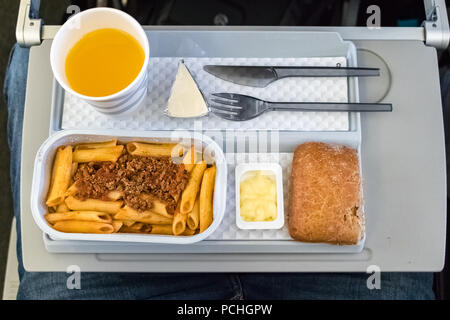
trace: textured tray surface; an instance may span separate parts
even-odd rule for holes
[[[62,123],[62,129],[117,129],[140,130],[206,130],[229,129],[254,130],[336,131],[347,131],[349,127],[349,113],[305,112],[270,112],[250,121],[234,122],[223,120],[212,115],[197,119],[176,119],[166,116],[166,106],[172,84],[176,75],[179,58],[151,58],[149,69],[149,91],[144,107],[128,119],[114,119],[96,112],[81,100],[69,94],[65,93]],[[237,92],[273,101],[325,101],[348,102],[348,83],[346,78],[287,78],[276,81],[265,88],[256,88],[237,85],[217,78],[203,71],[202,67],[206,64],[245,65],[284,65],[325,66],[348,65],[345,57],[327,57],[323,58],[185,58],[184,61],[207,98],[212,92]],[[291,240],[287,228],[287,217],[285,217],[285,226],[278,230],[242,230],[237,227],[235,220],[235,166],[240,163],[251,162],[275,162],[280,164],[283,169],[283,187],[285,215],[288,211],[288,183],[293,153],[268,153],[250,154],[238,153],[236,154],[227,154],[228,174],[227,206],[224,218],[217,230],[205,240]]]
[[[230,162],[228,166],[228,177],[227,182],[228,186],[227,193],[227,206],[224,218],[216,231],[206,239],[209,240],[293,240],[289,235],[287,226],[288,196],[289,179],[293,154],[291,153],[266,153],[250,154],[236,154],[231,157],[229,153],[226,159]],[[259,163],[270,162],[279,163],[283,170],[283,189],[285,220],[285,224],[282,229],[274,230],[243,230],[237,227],[236,223],[235,180],[235,167],[239,164],[249,162],[261,162]]]
[[[211,114],[205,117],[197,119],[179,119],[171,118],[166,115],[166,107],[172,85],[176,75],[179,58],[157,57],[151,57],[149,67],[149,88],[145,104],[138,112],[126,119],[116,119],[101,114],[95,111],[85,102],[69,93],[65,93],[62,121],[62,129],[107,129],[112,128],[142,130],[172,130],[176,129],[193,130],[195,121],[201,120],[201,129],[206,130],[228,129],[255,130],[343,131],[349,129],[349,120],[348,113],[308,112],[292,112],[282,111],[266,113],[255,119],[243,122],[234,122],[221,119]],[[323,57],[319,58],[185,58],[184,60],[205,95],[209,99],[212,92],[228,92],[241,93],[272,101],[303,101],[348,102],[348,83],[346,78],[287,78],[276,81],[265,88],[246,87],[222,80],[209,74],[202,69],[203,65],[210,64],[239,65],[334,66],[338,65],[347,66],[346,57]]]

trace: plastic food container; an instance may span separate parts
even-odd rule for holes
[[[183,131],[160,131],[144,132],[140,131],[94,130],[63,130],[49,137],[42,145],[37,153],[34,166],[31,197],[31,206],[33,218],[41,230],[54,239],[108,241],[177,244],[187,244],[197,242],[206,238],[216,230],[224,216],[226,203],[227,181],[227,165],[222,149],[210,138],[198,133],[191,133]],[[59,146],[90,142],[97,142],[109,140],[117,138],[119,143],[126,143],[132,141],[163,143],[179,143],[188,145],[193,144],[198,149],[203,148],[204,157],[207,162],[211,161],[215,162],[217,168],[215,181],[213,222],[205,232],[191,236],[153,235],[149,234],[123,234],[119,233],[105,234],[66,233],[58,231],[49,226],[44,217],[47,207],[45,203],[51,177],[51,171],[56,150]]]
[[[284,225],[284,210],[283,191],[282,168],[278,163],[245,163],[237,166],[235,170],[236,192],[236,224],[241,229],[281,229]],[[261,173],[271,175],[275,178],[277,197],[277,217],[271,221],[246,221],[242,218],[240,210],[240,186],[242,181],[252,172],[256,172],[257,171],[261,171]]]

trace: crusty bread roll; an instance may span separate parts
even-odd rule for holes
[[[343,245],[357,244],[364,234],[364,216],[362,210],[361,179],[357,151],[348,147],[341,145],[312,142],[308,142],[298,146],[295,151],[292,165],[291,178],[291,185],[289,213],[289,230],[291,237],[298,241],[311,242],[320,242]]]

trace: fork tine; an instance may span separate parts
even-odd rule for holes
[[[238,104],[240,103],[234,101],[212,98],[211,101],[221,104],[227,105],[231,108],[238,109],[242,109],[243,107]]]
[[[238,111],[225,107],[218,106],[214,105],[211,105],[210,108],[213,112],[217,112],[223,114],[234,115],[238,115],[239,113]]]
[[[234,100],[238,101],[239,100],[237,96],[235,94],[229,93],[212,93],[212,95],[218,97],[226,99]]]
[[[212,110],[211,112],[216,116],[226,120],[237,121],[238,121],[236,117],[238,116],[234,115],[225,113],[218,112],[221,110]]]

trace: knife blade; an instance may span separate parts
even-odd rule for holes
[[[206,65],[202,68],[207,72],[223,80],[231,82],[236,84],[255,87],[265,87],[276,80],[288,77],[354,77],[379,76],[380,72],[378,68],[328,67],[302,67],[298,66],[294,67],[280,66],[240,66],[218,65]]]

